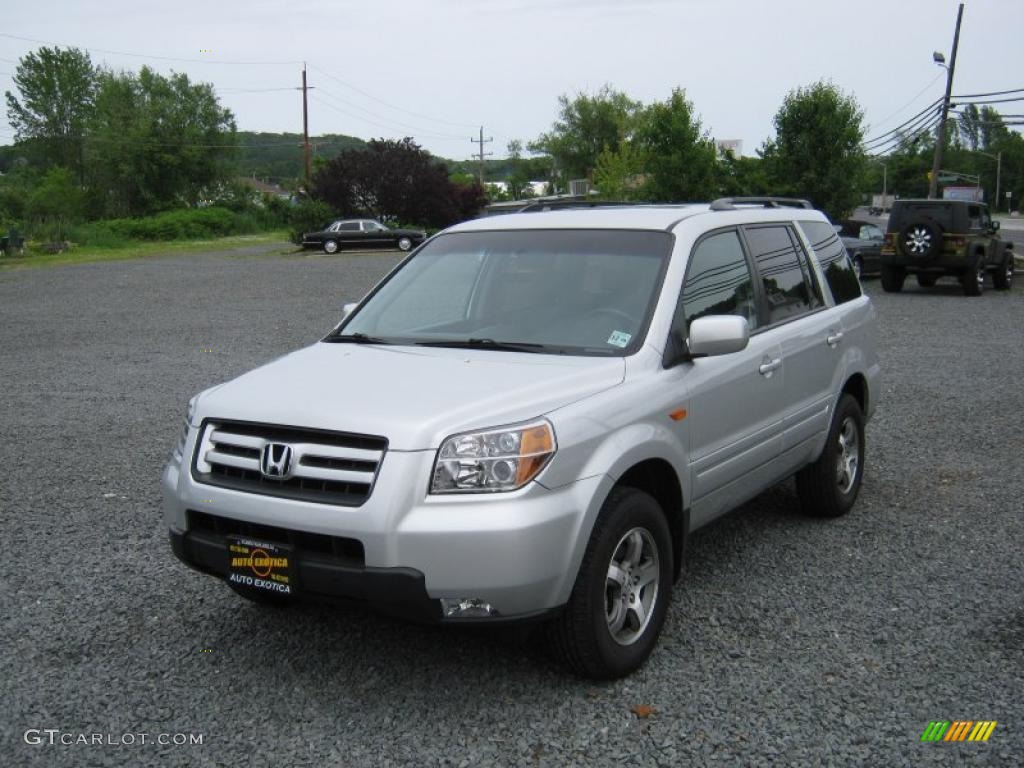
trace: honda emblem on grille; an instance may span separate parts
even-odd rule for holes
[[[280,480],[287,479],[291,471],[292,449],[291,445],[280,443],[266,443],[262,449],[260,466],[263,477]]]

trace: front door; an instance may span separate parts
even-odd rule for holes
[[[760,318],[750,263],[736,229],[725,229],[707,234],[694,246],[673,325],[675,331],[686,337],[692,320],[709,315],[738,315],[746,317],[752,333],[747,349],[732,354],[696,359],[678,367],[689,393],[688,416],[679,426],[688,432],[691,489],[691,526],[700,526],[760,491],[765,485],[764,475],[780,452],[782,412],[785,396],[779,341],[760,331]]]

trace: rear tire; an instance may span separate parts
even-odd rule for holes
[[[864,418],[860,406],[855,398],[848,394],[842,394],[835,411],[823,452],[816,461],[796,473],[797,488],[803,514],[816,517],[838,517],[847,513],[853,506],[858,495],[863,475],[865,451]]]
[[[974,262],[964,273],[962,277],[962,282],[963,292],[965,296],[981,296],[984,291],[984,284],[985,272],[984,257],[979,255]]]
[[[1012,290],[1014,271],[1014,258],[1012,252],[1007,250],[1004,255],[1003,261],[993,273],[993,284],[995,289],[1000,290]]]
[[[893,267],[883,265],[881,269],[881,282],[884,292],[897,293],[902,291],[906,273],[903,268]]]
[[[934,274],[926,273],[917,273],[916,279],[919,286],[925,288],[932,288],[936,283],[939,276]]]
[[[657,501],[645,492],[629,487],[618,487],[613,490],[602,506],[589,541],[569,600],[562,614],[548,625],[549,641],[555,653],[565,665],[579,675],[595,679],[614,679],[631,673],[645,662],[655,646],[670,604],[673,575],[671,536],[665,515]]]
[[[398,239],[397,244],[398,249],[404,252],[409,251],[412,246],[412,240],[408,237],[402,237]]]

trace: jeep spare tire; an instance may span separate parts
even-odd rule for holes
[[[918,260],[932,259],[941,249],[942,230],[939,225],[931,221],[916,221],[909,224],[902,229],[899,234],[899,241],[904,254]]]

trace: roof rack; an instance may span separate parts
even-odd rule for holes
[[[634,202],[602,200],[536,200],[528,203],[516,212],[534,212],[563,209],[584,208],[633,206],[639,204]]]
[[[767,196],[754,196],[750,197],[726,197],[717,199],[710,204],[710,210],[717,211],[735,210],[737,205],[760,205],[766,208],[774,208],[787,207],[809,209],[813,210],[812,204],[807,200],[803,199]]]

